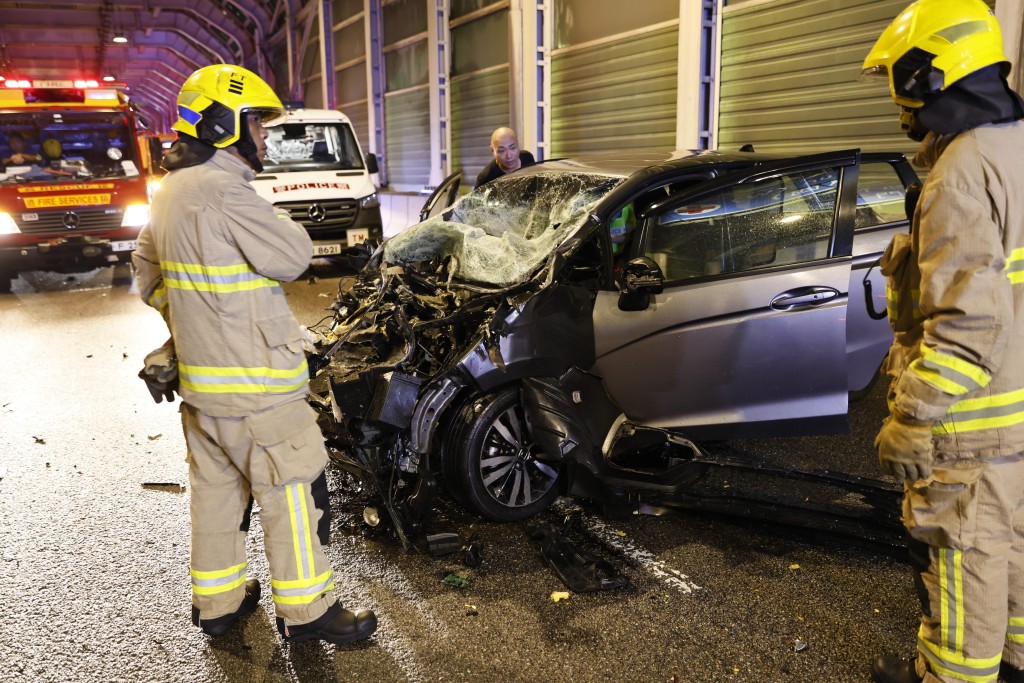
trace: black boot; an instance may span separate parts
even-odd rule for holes
[[[872,662],[871,670],[874,680],[878,683],[921,683],[922,677],[917,674],[915,665],[916,659],[905,660],[889,655],[879,657]]]
[[[1005,662],[1001,662],[999,670],[999,680],[1005,683],[1024,683],[1024,669],[1017,668]]]
[[[241,619],[250,614],[257,608],[261,593],[261,588],[258,580],[252,579],[245,582],[245,596],[239,608],[234,612],[212,619],[200,619],[200,612],[196,607],[192,606],[192,623],[199,627],[208,635],[212,637],[222,636],[229,632]]]
[[[322,640],[336,644],[350,643],[368,638],[376,630],[377,622],[375,614],[369,610],[354,612],[343,608],[341,603],[335,603],[319,618],[306,624],[286,626],[283,619],[276,618],[277,628],[286,642],[297,642],[313,640]]]

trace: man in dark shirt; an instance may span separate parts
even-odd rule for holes
[[[536,163],[533,156],[529,151],[520,151],[517,135],[510,127],[500,127],[493,132],[491,138],[491,148],[494,158],[481,172],[477,178],[475,187],[479,187],[488,182],[507,174]]]

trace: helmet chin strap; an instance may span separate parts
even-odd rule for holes
[[[915,110],[901,105],[900,110],[900,120],[901,128],[912,141],[919,142],[923,141],[928,131],[921,123],[916,115]]]
[[[240,118],[240,133],[239,140],[233,145],[241,156],[247,161],[256,173],[261,173],[264,169],[263,165],[257,153],[257,147],[251,135],[244,111]]]

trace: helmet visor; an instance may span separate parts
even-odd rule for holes
[[[284,109],[270,107],[264,108],[260,107],[248,108],[243,112],[246,116],[251,115],[255,115],[259,116],[261,122],[264,127],[272,127],[283,123],[286,119],[286,113]]]

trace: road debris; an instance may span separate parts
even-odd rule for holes
[[[431,554],[436,557],[445,556],[459,551],[461,547],[461,539],[457,533],[446,532],[427,536],[428,547]]]
[[[569,599],[571,593],[564,591],[555,591],[550,594],[550,599],[554,602],[558,602]]]
[[[808,646],[807,642],[805,640],[800,638],[796,638],[793,642],[793,648],[795,652],[803,652],[807,650]]]
[[[574,592],[590,592],[622,588],[629,585],[628,578],[618,573],[614,567],[607,561],[575,546],[549,523],[527,527],[527,533],[535,540],[541,540],[541,555],[563,583]]]
[[[442,580],[442,584],[459,589],[465,588],[469,585],[469,581],[468,577],[460,573],[451,573]]]
[[[148,490],[155,490],[173,493],[183,493],[185,490],[185,486],[179,483],[165,483],[150,482],[142,484],[142,488]]]
[[[465,604],[466,610],[466,616],[478,616],[479,614],[478,610],[476,606],[477,605]]]
[[[37,436],[33,436],[33,438],[37,444],[44,444],[45,446],[46,442],[43,438]]]

